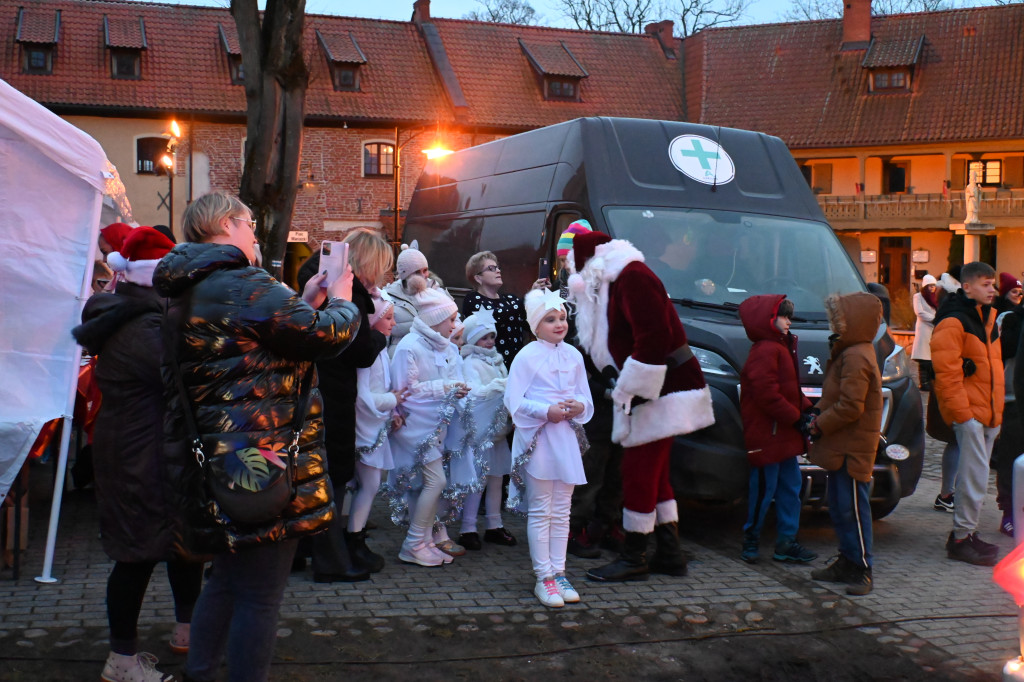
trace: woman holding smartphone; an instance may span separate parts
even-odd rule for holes
[[[496,256],[492,252],[484,251],[471,256],[466,265],[466,279],[475,290],[465,296],[461,311],[464,318],[481,309],[491,310],[496,323],[496,348],[503,358],[506,368],[510,366],[514,357],[525,344],[526,333],[529,331],[522,298],[510,293],[498,293],[503,284],[501,272]],[[547,287],[549,280],[545,277],[534,282],[530,289],[542,289]]]

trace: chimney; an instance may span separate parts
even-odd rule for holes
[[[842,50],[850,50],[867,49],[871,39],[871,0],[844,0]]]
[[[676,59],[675,46],[675,42],[673,38],[674,22],[671,20],[664,20],[660,22],[647,24],[644,28],[644,33],[654,36],[658,41],[667,59]]]
[[[431,19],[430,14],[430,0],[415,0],[413,7],[414,9],[411,21],[417,24],[430,23]]]

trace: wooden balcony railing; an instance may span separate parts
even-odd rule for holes
[[[965,214],[963,191],[957,191],[947,197],[940,194],[911,194],[832,196],[818,196],[819,203],[828,220],[839,222],[847,221],[909,219],[954,222],[956,218],[962,219]],[[1003,217],[1024,218],[1024,189],[984,191],[979,211],[981,220]]]

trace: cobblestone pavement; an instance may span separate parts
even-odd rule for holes
[[[671,643],[709,641],[716,637],[806,632],[832,633],[841,642],[872,638],[880,653],[909,660],[930,679],[993,679],[1017,649],[1016,607],[991,580],[992,570],[949,561],[943,547],[951,525],[951,515],[931,509],[939,481],[939,444],[929,441],[926,469],[916,495],[903,501],[889,517],[875,524],[875,590],[866,597],[848,597],[840,590],[808,580],[811,567],[779,564],[766,557],[753,566],[738,560],[741,512],[683,509],[685,544],[693,559],[687,578],[652,577],[648,582],[598,585],[584,581],[583,570],[600,562],[570,558],[569,572],[584,601],[557,611],[543,609],[534,598],[523,521],[507,518],[507,525],[521,540],[519,547],[503,548],[488,545],[444,568],[428,569],[400,564],[395,557],[402,537],[377,506],[373,517],[380,525],[368,543],[389,558],[385,571],[362,583],[314,585],[309,573],[292,575],[281,613],[275,679],[335,679],[315,676],[317,662],[366,662],[401,657],[394,633],[425,633],[438,640],[438,651],[462,651],[468,657],[496,653],[456,647],[460,635],[486,633],[507,639],[493,663],[496,676],[528,661],[539,662],[550,647],[543,633],[559,632],[562,645],[606,646],[607,666],[622,665],[621,653],[658,658],[663,667],[673,661]],[[79,669],[95,673],[106,652],[105,583],[111,564],[99,547],[94,501],[88,490],[68,494],[59,534],[53,574],[60,582],[46,586],[32,580],[41,570],[47,508],[32,509],[31,542],[20,581],[14,582],[9,571],[0,572],[0,659],[20,665],[48,656],[91,666]],[[164,638],[174,615],[162,569],[157,568],[141,615],[142,644],[168,658]],[[800,541],[819,554],[818,567],[835,554],[835,540],[825,513],[806,513]],[[1008,552],[1013,542],[996,532],[999,517],[992,489],[983,513],[982,535]],[[548,658],[546,671],[556,675],[568,659]],[[300,635],[320,647],[313,653],[294,644]],[[637,641],[661,642],[661,646],[643,655]],[[347,635],[362,635],[360,646],[353,648]],[[863,679],[868,673],[849,672],[843,679]],[[701,677],[699,669],[689,668],[692,680]],[[758,679],[787,679],[762,674]],[[792,673],[788,679],[811,678]]]

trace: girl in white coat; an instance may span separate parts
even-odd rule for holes
[[[366,534],[365,527],[373,500],[380,488],[382,471],[392,469],[394,464],[388,436],[391,431],[401,427],[402,419],[396,410],[404,401],[406,392],[391,390],[390,362],[388,352],[384,347],[371,367],[357,369],[356,432],[356,450],[358,458],[355,464],[355,479],[350,485],[355,491],[349,515],[346,540],[358,563],[366,566],[371,573],[381,571],[384,565],[384,558],[367,548],[365,542]],[[368,318],[372,328],[389,337],[395,325],[393,303],[376,295],[373,299],[374,313]]]
[[[921,390],[930,390],[933,374],[930,351],[930,344],[937,307],[937,282],[934,276],[927,274],[922,278],[921,291],[913,296],[913,306],[917,319],[915,326],[915,335],[911,358],[919,364],[919,382]]]
[[[429,287],[422,277],[414,274],[408,282],[416,303],[418,315],[413,321],[409,332],[396,347],[391,364],[392,390],[407,392],[407,397],[400,410],[405,420],[404,426],[392,434],[390,442],[395,465],[389,477],[387,495],[393,519],[397,524],[409,523],[409,530],[398,556],[402,561],[423,566],[437,566],[452,560],[435,547],[431,535],[439,500],[446,483],[442,460],[442,446],[457,402],[470,392],[462,379],[459,353],[449,339],[458,315],[457,306],[445,293]]]
[[[499,545],[512,546],[517,544],[516,538],[504,528],[501,513],[502,477],[511,473],[511,454],[506,437],[509,430],[508,410],[502,404],[508,375],[502,355],[496,348],[496,322],[492,310],[482,309],[465,319],[465,343],[461,349],[465,379],[472,390],[468,409],[472,412],[475,429],[472,445],[478,478],[477,491],[466,495],[459,544],[470,550],[479,550],[483,546],[477,530],[477,519],[480,502],[486,490],[486,529],[483,540]]]
[[[582,427],[593,415],[593,405],[581,353],[564,342],[568,327],[564,300],[555,292],[533,290],[526,295],[525,304],[528,322],[537,340],[523,347],[511,365],[504,399],[516,429],[512,447],[513,464],[508,503],[510,509],[520,510],[524,507],[523,486],[528,517],[527,530],[530,553],[537,581],[533,592],[544,606],[559,607],[568,602],[578,602],[580,597],[564,574],[572,491],[576,485],[586,483],[582,461],[586,443]]]

